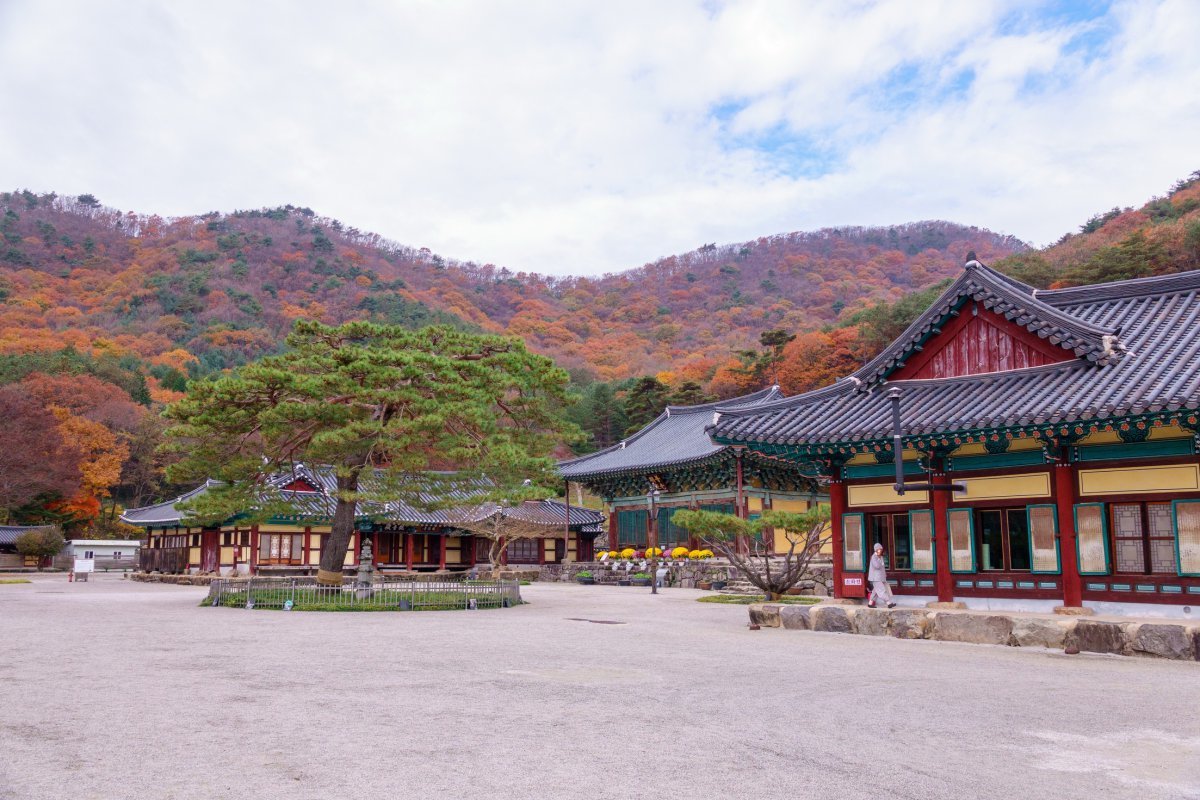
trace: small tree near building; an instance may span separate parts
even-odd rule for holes
[[[750,583],[762,591],[768,600],[777,599],[810,575],[810,565],[829,538],[828,524],[829,508],[818,506],[803,513],[768,511],[756,520],[748,521],[729,514],[698,510],[678,511],[672,517],[672,523],[685,529],[700,539],[717,555],[726,559]],[[770,556],[764,538],[780,531],[788,547],[782,552]]]
[[[45,527],[30,530],[17,537],[14,544],[17,552],[24,556],[37,558],[39,572],[42,568],[42,562],[46,559],[58,554],[66,544],[61,532],[56,527]]]
[[[519,518],[510,514],[505,514],[501,508],[497,508],[495,512],[482,519],[456,522],[457,527],[489,542],[488,558],[491,569],[495,570],[502,562],[504,553],[513,542],[525,540],[537,540],[542,541],[562,535],[562,528]]]

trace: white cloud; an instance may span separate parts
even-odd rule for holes
[[[1194,169],[1200,121],[1200,57],[1191,40],[1200,26],[1200,6],[1188,0],[1121,3],[1100,21],[1054,21],[1034,2],[704,2],[382,3],[254,2],[156,3],[12,0],[0,6],[0,184],[96,195],[109,205],[174,215],[295,202],[410,245],[523,270],[579,274],[623,269],[709,241],[734,241],[782,231],[943,218],[985,226],[1041,243],[1051,241],[1107,206],[1139,203]],[[1081,50],[1076,37],[1099,31],[1112,36]]]

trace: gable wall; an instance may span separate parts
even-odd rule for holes
[[[887,377],[892,380],[944,378],[1038,366],[1074,359],[1073,354],[1042,339],[1014,323],[974,302],[962,306],[959,316],[944,326],[941,332],[926,342],[923,350],[912,355],[905,365]]]

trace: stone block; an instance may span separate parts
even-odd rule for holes
[[[812,608],[810,616],[812,630],[817,631],[843,633],[852,633],[853,629],[850,617],[845,607],[838,605],[819,605]]]
[[[1013,644],[1022,647],[1040,647],[1063,650],[1065,640],[1068,630],[1074,624],[1069,621],[1048,620],[1037,618],[1023,618],[1019,617],[1014,619],[1012,633]]]
[[[898,609],[890,612],[891,616],[890,633],[894,637],[904,639],[922,639],[927,638],[931,624],[930,613],[922,609]]]
[[[771,627],[776,628],[781,627],[781,610],[782,606],[778,604],[751,604],[749,608],[749,615],[751,624],[757,624],[763,627]]]
[[[1064,639],[1066,648],[1076,647],[1082,652],[1107,653],[1121,654],[1125,649],[1126,637],[1121,625],[1116,623],[1079,619]]]
[[[1145,623],[1133,627],[1128,636],[1128,647],[1132,655],[1155,657],[1179,660],[1191,660],[1195,658],[1195,646],[1193,631],[1180,624],[1158,623]]]
[[[1008,645],[1012,636],[1013,620],[1006,616],[942,612],[935,615],[933,622],[933,633],[931,638],[942,641],[963,642],[981,644]]]
[[[786,629],[797,630],[807,630],[811,629],[811,624],[810,615],[812,610],[810,606],[804,605],[785,605],[781,607],[780,616],[782,627]]]
[[[890,616],[889,612],[883,609],[875,609],[864,607],[853,610],[853,620],[855,632],[861,635],[884,636],[888,635]]]

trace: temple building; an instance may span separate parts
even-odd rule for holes
[[[731,410],[748,410],[769,405],[783,397],[776,386],[740,398],[694,406],[669,406],[656,419],[624,441],[600,451],[559,463],[559,474],[569,482],[578,482],[602,499],[608,510],[608,546],[643,548],[653,541],[660,547],[699,546],[684,530],[671,522],[673,513],[681,509],[696,508],[733,514],[750,519],[769,509],[798,512],[809,509],[811,503],[828,500],[813,479],[802,475],[790,465],[743,448],[713,444],[704,430],[718,415]],[[769,537],[765,543],[768,549],[788,548],[780,533],[780,543]],[[658,519],[652,525],[651,508]]]
[[[1200,601],[1200,459],[1196,454],[1200,419],[1200,271],[1057,290],[1036,290],[972,260],[961,275],[902,335],[856,373],[827,387],[789,398],[721,409],[708,432],[720,446],[741,446],[765,459],[829,481],[833,521],[836,594],[852,595],[875,542],[885,547],[893,590],[906,601],[962,601],[970,607],[1048,609],[1059,606],[1181,615]],[[904,482],[958,488],[896,491],[895,458],[900,457]],[[899,394],[900,452],[893,445],[893,394]]]
[[[226,573],[235,569],[253,574],[302,574],[316,571],[325,537],[329,535],[335,507],[336,480],[332,468],[301,465],[269,482],[273,513],[266,520],[252,523],[248,515],[235,515],[218,525],[200,525],[181,506],[214,486],[210,481],[171,501],[125,511],[122,521],[146,529],[147,541],[139,556],[142,570],[178,573],[193,571]],[[354,535],[345,558],[346,569],[356,567],[364,536],[372,539],[374,564],[383,572],[462,570],[488,563],[489,539],[462,530],[454,523],[482,519],[496,513],[546,528],[544,538],[524,538],[510,542],[503,556],[504,564],[535,565],[592,559],[594,538],[602,532],[603,514],[554,500],[529,501],[510,507],[473,503],[469,486],[464,489],[444,489],[451,504],[431,502],[437,499],[421,491],[421,503],[360,500]],[[371,493],[371,478],[363,479],[364,492]],[[417,505],[437,508],[427,511]]]

